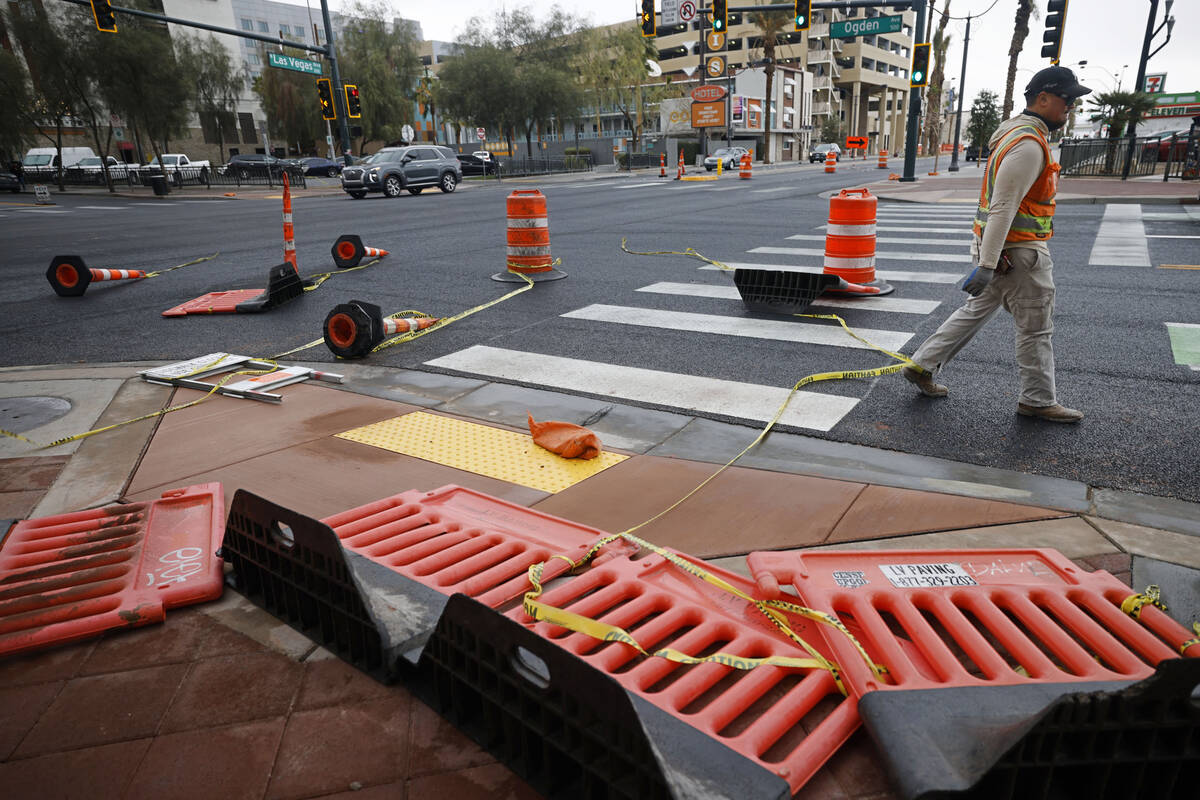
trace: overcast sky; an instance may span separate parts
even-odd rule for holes
[[[1115,88],[1124,70],[1123,88],[1132,89],[1151,0],[1070,0],[1062,56],[1063,66],[1087,59],[1088,67],[1075,70],[1083,83],[1098,91]],[[475,15],[489,17],[500,7],[525,7],[542,17],[554,4],[598,25],[634,19],[641,4],[633,0],[531,0],[519,3],[506,0],[451,0],[439,3],[428,0],[391,0],[391,5],[402,17],[419,20],[426,38],[451,42],[463,29],[465,21]],[[972,23],[966,84],[967,104],[981,88],[990,88],[1003,97],[1005,74],[1017,0],[960,0],[950,0],[950,13],[953,18],[986,12]],[[1149,62],[1148,73],[1167,73],[1165,88],[1168,93],[1200,91],[1200,60],[1195,51],[1200,38],[1200,1],[1177,0],[1171,10],[1177,21],[1171,42]],[[1040,16],[1032,24],[1020,59],[1015,91],[1018,96],[1032,73],[1049,63],[1039,57],[1044,21]],[[957,85],[961,68],[964,20],[952,19],[947,30],[953,35],[945,73]],[[731,7],[750,4],[752,0],[730,0]],[[1158,20],[1162,20],[1165,0],[1159,0]],[[331,7],[340,7],[346,0],[331,0]],[[1039,9],[1044,10],[1046,0],[1038,0]],[[946,0],[936,0],[939,12]],[[1154,45],[1165,39],[1165,29]]]

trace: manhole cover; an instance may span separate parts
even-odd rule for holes
[[[47,396],[27,396],[23,397],[0,398],[0,428],[16,433],[24,433],[61,418],[71,410],[71,403],[64,398]]]

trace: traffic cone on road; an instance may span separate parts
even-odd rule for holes
[[[111,269],[88,269],[81,256],[67,255],[54,257],[46,273],[47,278],[56,294],[62,297],[82,296],[92,281],[109,281],[147,278],[146,272],[141,270]]]
[[[338,268],[351,268],[357,266],[366,258],[379,258],[389,255],[388,251],[377,248],[365,246],[358,235],[343,235],[338,238],[331,249],[332,256]]]
[[[388,336],[427,329],[437,323],[440,319],[429,317],[401,318],[383,317],[380,307],[363,301],[354,300],[349,303],[336,305],[328,314],[323,324],[323,338],[328,348],[336,355],[343,358],[359,358],[365,356]]]
[[[752,160],[749,153],[744,153],[741,159],[739,173],[739,179],[751,179],[752,175]]]
[[[828,150],[826,156],[824,172],[829,174],[836,173],[837,158],[833,150]]]
[[[298,272],[298,267],[295,247],[290,186],[287,172],[285,170],[282,174],[283,184],[283,191],[282,195],[283,205],[284,261],[291,264],[292,268]]]
[[[665,168],[665,153],[660,153],[660,178],[668,178]]]
[[[677,170],[676,180],[680,180],[683,178],[685,169],[684,160],[684,154],[682,148],[679,151],[678,167]]]

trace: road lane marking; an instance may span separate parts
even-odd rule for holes
[[[815,299],[811,305],[817,306],[845,308],[857,308],[865,310],[926,315],[940,306],[940,301],[934,301],[887,297],[862,296],[858,299],[843,299],[822,295]],[[736,287],[685,283],[659,282],[636,290],[642,292],[727,300],[740,300],[741,296]]]
[[[960,273],[902,271],[892,270],[877,270],[875,274],[878,279],[889,283],[894,282],[920,282],[940,284],[953,284],[961,280],[965,276]],[[725,265],[734,269],[760,269],[764,270],[815,273],[823,273],[823,266],[810,266],[733,262],[729,262]],[[717,270],[722,268],[712,265],[705,265],[698,268],[702,270]]]
[[[969,254],[952,254],[916,252],[876,251],[876,258],[884,260],[930,261],[971,263],[971,258]],[[765,254],[799,256],[824,256],[824,249],[771,247],[757,247],[746,252],[754,254]]]
[[[725,336],[733,336],[858,349],[874,349],[849,335],[841,326],[822,323],[804,323],[793,321],[735,317],[601,304],[593,304],[561,315],[568,318],[673,330],[681,330]],[[856,333],[880,347],[895,351],[904,346],[913,335],[909,332],[863,329],[856,329]]]
[[[972,239],[942,239],[916,238],[877,236],[875,242],[891,244],[914,244],[936,246],[947,246],[962,247],[969,244]],[[819,234],[797,234],[785,237],[789,240],[826,241],[826,236]]]
[[[762,422],[769,421],[787,397],[791,387],[775,387],[505,349],[480,344],[424,363],[430,366],[493,378],[627,400],[678,409],[684,412],[699,412]],[[855,398],[801,390],[795,394],[779,421],[783,425],[822,431],[829,431],[860,402]]]
[[[1134,266],[1150,267],[1151,264],[1142,213],[1141,204],[1107,204],[1088,262],[1091,265]]]
[[[773,193],[792,190],[800,187],[786,186],[778,187],[763,189],[752,190],[750,193]]]
[[[82,209],[101,210],[123,210],[129,208],[129,206],[79,206],[78,208]]]

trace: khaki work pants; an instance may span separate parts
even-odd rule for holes
[[[951,315],[917,350],[911,359],[932,373],[938,372],[961,350],[1001,307],[1012,315],[1016,331],[1016,355],[1021,385],[1019,402],[1028,406],[1043,407],[1056,404],[1054,355],[1052,345],[1054,293],[1051,258],[1046,254],[1032,248],[1012,248],[1004,251],[1013,265],[1007,273],[995,275],[987,287],[979,296],[971,298]]]

